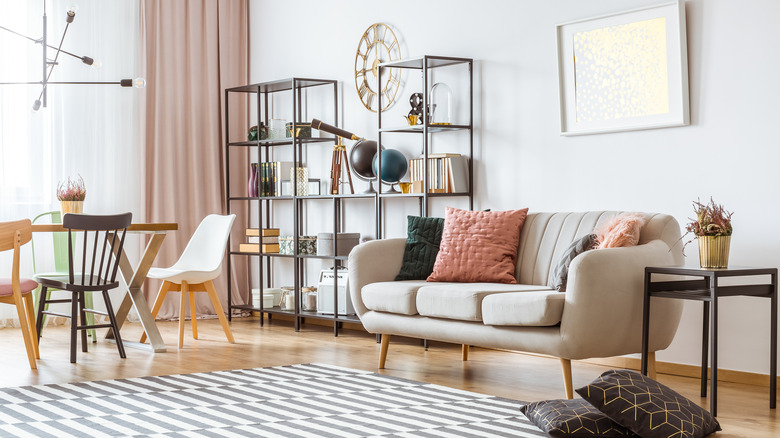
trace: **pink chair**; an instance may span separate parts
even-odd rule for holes
[[[32,240],[31,223],[29,219],[8,222],[0,222],[0,251],[13,250],[12,278],[0,278],[0,303],[12,304],[16,306],[29,361],[32,369],[37,369],[36,358],[40,358],[38,347],[36,327],[35,328],[34,306],[31,292],[37,288],[38,283],[30,279],[20,279],[19,269],[20,261],[20,246]]]

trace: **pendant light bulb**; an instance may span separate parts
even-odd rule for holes
[[[145,88],[146,86],[146,82],[145,78],[141,77],[136,77],[133,81],[133,87],[138,88]]]
[[[32,110],[37,112],[40,108],[42,103],[41,104],[41,100],[37,99],[36,99],[32,107]]]

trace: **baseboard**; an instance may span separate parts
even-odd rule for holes
[[[333,321],[326,320],[314,318],[307,318],[305,324],[308,325],[313,325],[329,327],[333,327]],[[352,330],[360,330],[366,332],[365,328],[361,324],[342,321],[342,328]],[[294,318],[292,316],[283,314],[274,314],[273,318],[274,320],[293,321]],[[260,317],[261,313],[258,311],[252,311],[251,314],[254,317]]]
[[[769,387],[770,380],[769,375],[742,371],[724,369],[718,368],[718,381],[754,385],[758,386]],[[656,372],[660,374],[676,375],[685,377],[700,378],[701,374],[701,367],[693,365],[656,361]],[[580,360],[583,362],[618,368],[640,370],[642,361],[638,358],[624,357],[612,357],[608,358],[599,358]]]

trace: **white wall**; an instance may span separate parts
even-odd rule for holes
[[[780,238],[773,221],[780,216],[780,174],[775,170],[780,157],[776,132],[780,112],[777,108],[780,34],[774,29],[780,13],[780,2],[773,0],[689,0],[686,4],[692,124],[686,127],[574,137],[560,137],[555,24],[660,3],[652,0],[395,1],[281,1],[251,0],[251,81],[256,82],[295,76],[331,78],[343,81],[343,127],[375,139],[376,118],[359,103],[352,76],[357,41],[370,23],[388,22],[403,41],[403,56],[442,55],[469,57],[476,59],[477,121],[476,208],[509,209],[528,207],[533,211],[632,210],[672,213],[682,223],[692,215],[691,200],[712,196],[735,213],[731,265],[780,266]],[[731,298],[721,301],[720,368],[768,373],[769,324],[768,299]],[[657,355],[660,360],[697,365],[700,356],[701,304],[688,302],[674,345]],[[389,110],[392,117],[407,112],[411,86],[399,92],[399,104]],[[689,264],[699,263],[694,244],[687,251]]]

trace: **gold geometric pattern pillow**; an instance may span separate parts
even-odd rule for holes
[[[527,416],[530,421],[538,427],[550,437],[557,438],[630,437],[638,437],[636,434],[616,423],[583,399],[573,399],[571,400],[550,400],[533,402],[523,406],[520,410]]]
[[[576,390],[578,394],[617,423],[645,438],[661,437],[692,438],[703,437],[721,429],[716,419],[707,411],[675,391],[637,372],[629,370],[611,370],[604,373],[590,384]]]

